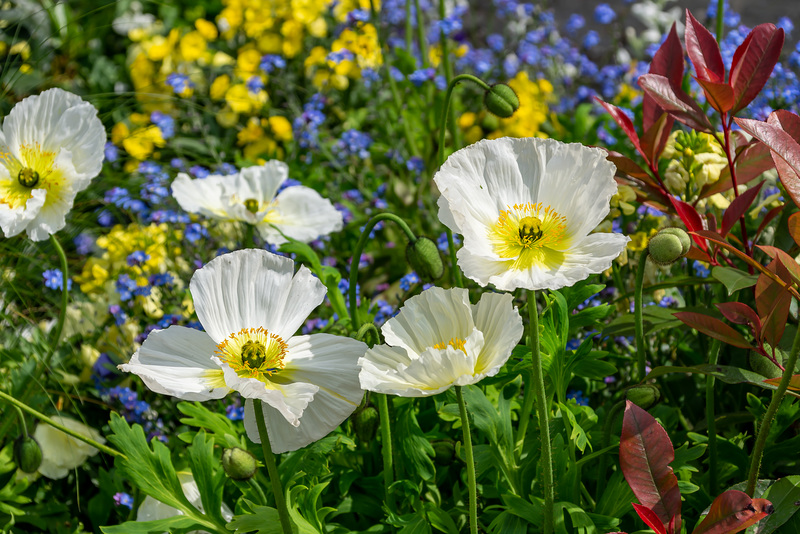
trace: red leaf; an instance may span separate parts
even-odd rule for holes
[[[760,324],[759,318],[756,312],[746,304],[738,302],[726,302],[724,303],[714,304],[724,316],[730,321],[736,324],[746,325],[747,324]]]
[[[722,226],[720,234],[725,237],[734,225],[752,204],[764,183],[763,181],[757,185],[749,189],[734,199],[725,211],[723,215]]]
[[[745,339],[743,335],[722,321],[704,314],[693,312],[677,312],[673,313],[675,317],[696,330],[730,345],[747,349],[753,349],[752,345]]]
[[[617,170],[629,176],[640,179],[652,185],[656,185],[651,176],[644,169],[631,159],[617,152],[611,151],[607,151],[607,160],[613,163],[617,168]]]
[[[679,216],[690,232],[695,231],[705,230],[706,228],[701,217],[694,207],[687,203],[669,196],[669,199]],[[692,236],[698,247],[705,252],[708,250],[705,240],[697,236]]]
[[[703,89],[707,99],[714,109],[721,113],[727,112],[731,110],[734,104],[733,90],[727,83],[719,83],[700,79],[696,77],[696,80]]]
[[[654,74],[646,74],[639,77],[638,82],[640,86],[647,94],[651,95],[656,102],[676,119],[693,129],[709,133],[713,132],[708,118],[695,101],[678,86],[672,86],[666,77]]]
[[[796,141],[800,144],[800,117],[790,112],[783,110],[779,110],[771,113],[767,120],[767,123],[777,127],[785,132]],[[770,153],[783,183],[790,182],[795,183],[800,181],[800,177],[796,171],[780,157],[776,158],[774,153]]]
[[[712,34],[696,20],[687,8],[686,13],[686,22],[685,39],[688,55],[694,66],[698,79],[717,83],[725,83],[725,70],[718,43]]]
[[[800,283],[800,266],[794,258],[782,250],[773,246],[763,246],[759,245],[758,248],[767,254],[771,259],[778,260],[783,268],[775,271],[787,284]]]
[[[595,96],[596,101],[603,106],[628,137],[636,149],[645,157],[646,161],[650,161],[642,149],[638,135],[630,118],[619,108],[602,100]]]
[[[788,390],[800,392],[800,374],[792,376],[788,385]],[[770,379],[764,380],[764,382],[772,385],[779,386],[782,377],[777,377]]]
[[[681,499],[676,476],[669,465],[674,459],[674,449],[667,433],[651,415],[631,402],[627,400],[623,421],[619,458],[622,471],[627,482],[642,505],[654,512],[663,525],[675,520],[675,532],[680,532],[680,521]]]
[[[641,140],[641,145],[649,161],[657,161],[662,153],[670,135],[674,122],[674,118],[662,110],[659,118],[645,132]]]
[[[792,238],[796,244],[800,245],[800,212],[796,212],[790,216],[788,220],[788,226],[789,232]]]
[[[774,163],[769,148],[758,140],[754,140],[754,142],[743,147],[736,159],[735,164],[737,179],[737,185],[743,185],[758,177],[766,171],[774,167]],[[732,181],[729,167],[725,166],[720,174],[720,178],[702,191],[700,197],[705,198],[714,194],[728,190],[732,187]]]
[[[748,119],[735,118],[736,123],[743,129],[761,141],[770,148],[781,180],[786,190],[796,205],[800,206],[800,144],[780,127],[764,122]]]
[[[770,502],[763,499],[752,499],[744,492],[733,490],[729,490],[718,496],[711,505],[708,515],[694,530],[691,534],[731,534],[743,530],[772,512],[773,508]]]
[[[763,88],[771,74],[779,58],[784,41],[784,29],[777,28],[774,24],[769,23],[756,26],[737,49],[733,57],[729,81],[734,93],[735,104],[733,109],[734,113],[746,107]]]
[[[782,286],[770,277],[762,273],[757,280],[755,291],[756,308],[762,321],[761,340],[766,342],[775,348],[782,337],[787,322],[791,298],[791,294]],[[783,281],[790,276],[779,260],[774,260],[767,266],[767,270],[777,275]]]
[[[656,534],[667,534],[667,529],[659,517],[650,509],[637,503],[632,503],[633,508],[645,524],[646,524],[656,532]]]
[[[649,73],[661,75],[667,78],[673,84],[680,86],[682,82],[684,70],[684,53],[677,32],[674,22],[667,37],[655,54],[649,68]],[[645,94],[643,100],[643,131],[647,132],[658,120],[663,110],[650,95]]]

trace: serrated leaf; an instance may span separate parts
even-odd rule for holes
[[[435,455],[433,447],[422,431],[416,418],[412,404],[406,404],[397,408],[397,420],[395,430],[396,434],[403,437],[399,442],[399,448],[406,462],[405,468],[426,480],[431,480],[435,474],[435,469],[432,459]]]
[[[245,533],[254,532],[257,534],[283,534],[283,530],[280,522],[278,511],[274,508],[263,506],[251,506],[252,512],[235,516],[227,525],[228,530]],[[296,533],[296,528],[292,530]]]
[[[191,529],[200,529],[207,528],[207,526],[197,522],[192,518],[182,515],[177,515],[168,518],[150,521],[128,521],[119,525],[109,526],[101,526],[100,529],[104,534],[141,534],[171,532],[175,529],[180,529],[185,532]]]

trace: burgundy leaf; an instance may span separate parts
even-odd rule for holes
[[[705,230],[706,228],[701,217],[694,207],[687,203],[673,197],[668,197],[679,216],[690,232],[695,231]],[[697,236],[692,236],[698,247],[704,252],[708,250],[705,240]]]
[[[676,524],[675,532],[680,532],[680,520],[681,498],[676,476],[669,465],[674,459],[674,449],[667,433],[649,413],[627,400],[623,421],[619,458],[622,471],[635,496],[644,507],[654,512],[664,526],[675,518]]]
[[[768,343],[773,347],[777,346],[783,335],[787,321],[792,296],[783,286],[767,275],[762,273],[757,280],[755,291],[756,308],[762,323],[761,340]],[[782,280],[790,276],[779,260],[774,260],[767,266],[767,270],[777,275]]]
[[[687,325],[713,338],[724,342],[730,345],[747,349],[752,349],[751,344],[745,339],[743,335],[722,321],[704,314],[693,312],[675,312],[673,315]]]
[[[759,324],[760,322],[756,312],[746,304],[738,302],[726,302],[724,303],[714,304],[724,316],[730,321],[736,324],[746,325],[747,324]]]
[[[648,162],[650,161],[644,153],[641,147],[638,135],[630,118],[619,108],[602,100],[595,96],[596,101],[603,106],[628,137],[634,146],[645,158]]]
[[[670,135],[674,122],[674,118],[662,110],[661,115],[645,132],[641,140],[641,146],[649,161],[657,161],[662,153]]]
[[[771,74],[779,58],[784,41],[784,30],[770,23],[757,25],[736,50],[732,62],[729,83],[733,89],[735,102],[733,109],[734,113],[747,106],[763,88]]]
[[[706,517],[694,530],[691,534],[731,534],[743,530],[772,512],[773,508],[771,503],[764,499],[753,499],[744,492],[735,490],[730,490],[721,494],[714,500]]]
[[[779,261],[783,269],[778,269],[776,272],[787,284],[800,283],[800,266],[794,258],[784,251],[773,246],[760,246],[757,247],[767,254],[771,259]]]
[[[709,133],[713,132],[708,118],[695,101],[679,87],[671,85],[666,77],[654,74],[646,74],[639,77],[638,82],[640,86],[645,92],[653,97],[656,102],[676,119],[693,129]]]
[[[722,226],[720,234],[725,237],[736,222],[749,208],[757,196],[764,183],[763,181],[749,189],[734,199],[725,211],[723,215]]]
[[[789,233],[796,244],[800,245],[800,212],[795,212],[789,217],[788,222]]]
[[[686,13],[686,20],[685,39],[688,55],[694,66],[698,79],[720,84],[725,82],[725,70],[718,43],[712,34],[696,20],[687,8]]]
[[[684,69],[684,54],[674,22],[667,37],[655,54],[649,68],[649,73],[665,76],[672,84],[679,86],[682,84]],[[643,100],[643,131],[647,132],[659,118],[663,110],[650,95],[645,94]]]
[[[774,167],[774,163],[769,148],[758,140],[754,140],[754,142],[744,146],[735,161],[735,165],[737,180],[737,185],[742,185],[747,183],[758,177],[766,171]],[[732,187],[732,181],[729,167],[725,165],[720,174],[720,178],[715,182],[703,189],[700,198],[705,198],[714,194],[728,190]]]
[[[707,99],[714,109],[721,113],[727,112],[731,110],[734,104],[733,90],[728,84],[709,81],[695,77],[696,80],[703,89]]]
[[[800,117],[786,110],[778,110],[771,113],[767,120],[767,123],[777,127],[785,132],[796,141],[800,144]],[[775,153],[771,153],[774,163],[783,182],[800,183],[800,177],[796,171],[780,157],[775,157]]]
[[[665,526],[659,517],[650,509],[637,503],[632,503],[633,508],[645,524],[646,524],[656,532],[656,534],[668,534]]]

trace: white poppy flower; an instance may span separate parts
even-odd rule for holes
[[[367,390],[408,397],[430,396],[441,392],[454,385],[462,386],[476,383],[485,377],[495,375],[506,361],[523,334],[522,319],[513,304],[511,294],[485,293],[476,305],[470,305],[468,290],[459,288],[451,289],[432,287],[407,301],[398,314],[383,325],[382,330],[386,343],[369,349],[359,361],[361,387]]]
[[[500,290],[529,289],[560,289],[607,269],[624,248],[629,238],[620,234],[608,233],[589,233],[608,215],[610,198],[618,190],[614,180],[615,166],[606,160],[605,151],[576,144],[566,144],[550,139],[528,138],[503,138],[482,141],[453,153],[433,178],[442,194],[439,200],[439,219],[454,232],[464,235],[464,243],[457,255],[459,265],[466,276],[484,286],[492,284]]]
[[[295,275],[293,260],[261,250],[247,249],[219,256],[195,273],[190,284],[196,312],[205,332],[179,326],[152,332],[128,363],[119,366],[121,370],[137,374],[152,391],[188,400],[222,399],[230,390],[236,390],[248,399],[245,408],[245,425],[249,439],[260,442],[251,398],[262,400],[272,451],[279,453],[298,449],[327,435],[354,411],[363,396],[357,378],[357,359],[364,354],[367,345],[354,339],[326,334],[294,336],[311,311],[324,300],[326,287],[303,265]]]
[[[32,240],[40,241],[66,226],[66,215],[71,208],[76,194],[87,187],[90,182],[102,169],[106,133],[94,107],[76,95],[59,89],[50,89],[36,96],[31,96],[18,103],[4,119],[0,133],[0,225],[7,238],[25,231]]]
[[[281,233],[298,241],[309,242],[319,237],[341,229],[343,225],[342,216],[329,201],[312,189],[299,185],[286,188],[278,194],[279,187],[288,177],[288,166],[281,161],[271,160],[263,165],[244,168],[237,174],[226,176],[212,175],[202,179],[193,179],[181,172],[172,184],[173,195],[184,210],[220,220],[239,221],[255,225],[263,239],[272,244],[281,244],[287,242]]]
[[[146,496],[142,503],[137,510],[136,521],[138,522],[151,521],[170,518],[179,515],[185,515],[182,511],[166,504],[150,496]],[[187,500],[202,513],[205,513],[199,488],[192,474],[185,472],[178,472],[177,475],[181,484],[181,488]],[[221,510],[221,514],[226,521],[230,521],[234,515],[226,503],[222,503]],[[191,534],[200,534],[208,532],[206,531],[196,530],[188,532]]]
[[[67,434],[47,424],[41,423],[36,427],[33,436],[40,446],[42,453],[42,462],[38,470],[44,476],[53,479],[59,479],[63,478],[73,469],[83,464],[88,457],[96,455],[99,451],[94,447]],[[51,417],[54,421],[101,444],[106,441],[98,431],[74,419],[57,415]]]

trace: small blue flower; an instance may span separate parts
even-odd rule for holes
[[[117,492],[119,493],[114,494],[113,499],[117,506],[124,506],[128,508],[128,509],[132,509],[134,503],[134,499],[130,494],[122,492]]]
[[[206,168],[202,166],[197,165],[190,167],[189,172],[196,178],[205,178],[210,175],[210,171]]]
[[[246,88],[247,86],[249,92],[255,94],[259,93],[265,86],[264,82],[260,76],[255,75],[250,77],[246,83]]]
[[[595,21],[601,24],[609,24],[615,20],[617,16],[614,10],[607,3],[603,3],[596,6],[594,13],[594,17]]]
[[[166,81],[167,85],[173,88],[174,92],[179,94],[185,91],[194,87],[194,83],[191,81],[187,75],[178,73],[172,73],[167,76]]]
[[[585,18],[579,14],[572,14],[569,18],[566,24],[565,28],[568,33],[573,34],[578,30],[582,29],[585,25]]]
[[[61,269],[51,269],[44,271],[43,276],[45,287],[55,290],[62,290],[63,282],[63,275]],[[67,279],[67,289],[69,292],[72,288],[72,279]]]
[[[695,273],[698,277],[706,278],[710,275],[710,271],[704,264],[697,260],[695,260],[693,264],[693,268]]]
[[[401,278],[399,285],[400,289],[404,291],[408,291],[411,289],[412,285],[416,284],[420,282],[420,279],[416,272],[412,272],[407,274]]]
[[[433,80],[436,74],[436,70],[433,68],[427,68],[421,69],[415,71],[408,76],[409,81],[411,81],[416,87],[420,87],[424,82],[428,81]]]
[[[276,55],[269,54],[262,57],[260,65],[261,69],[268,73],[272,73],[275,69],[282,69],[286,67],[286,63],[283,57]]]
[[[104,149],[104,155],[106,160],[110,162],[115,162],[119,156],[119,152],[117,147],[111,142],[106,142]]]
[[[174,136],[175,132],[175,123],[172,117],[159,111],[152,111],[150,118],[151,122],[157,126],[161,132],[163,138],[168,139]]]
[[[109,306],[108,311],[113,317],[117,326],[123,325],[128,318],[127,314],[125,312],[118,304],[114,304]]]
[[[578,390],[569,390],[566,395],[567,399],[573,399],[580,406],[588,406],[589,402],[589,398],[585,396],[583,392]]]
[[[596,46],[600,43],[600,37],[598,33],[594,30],[590,30],[585,36],[583,40],[583,48],[590,49]]]
[[[143,251],[139,250],[128,255],[126,259],[128,265],[131,266],[139,265],[145,262],[150,259],[150,255]]]

